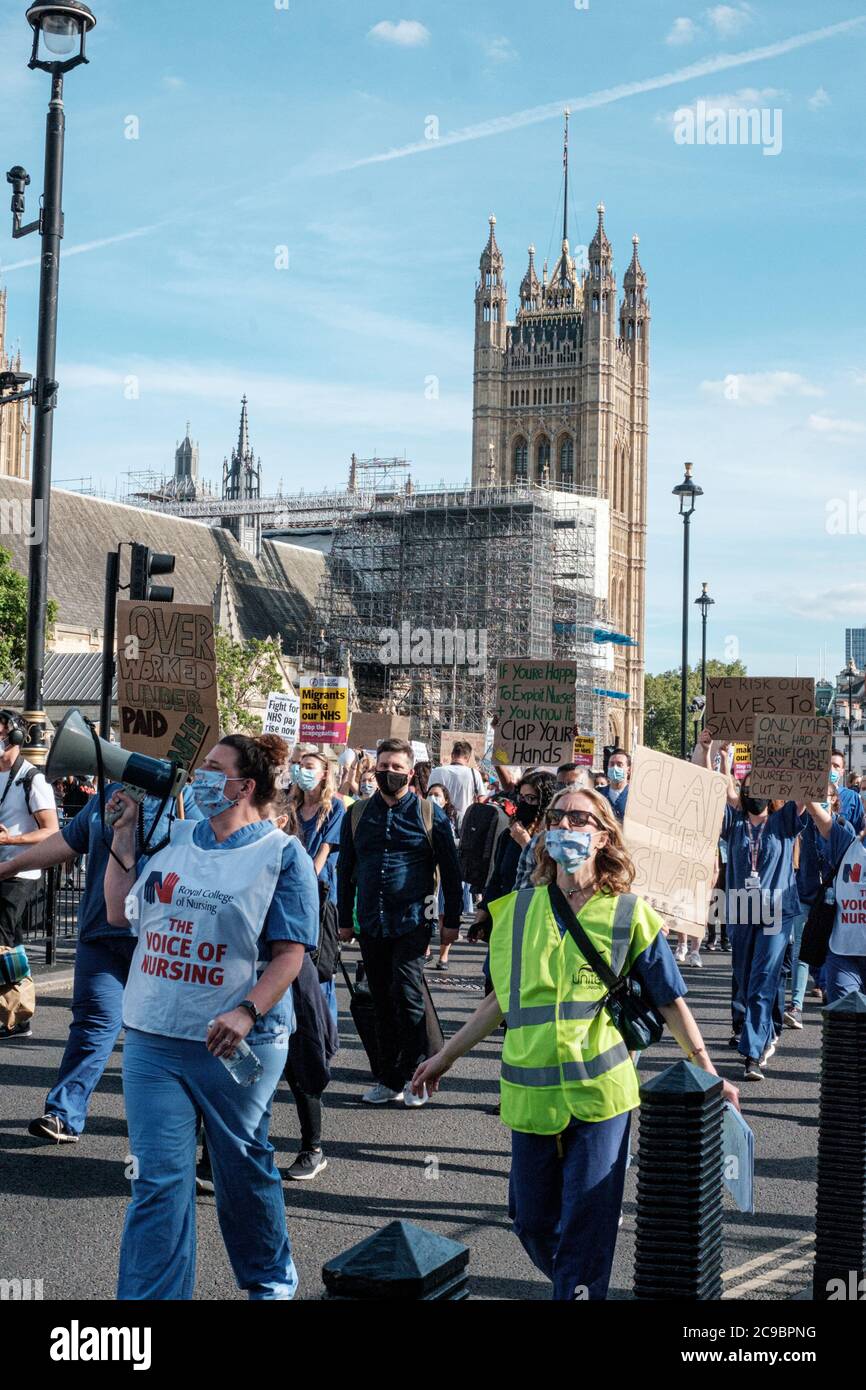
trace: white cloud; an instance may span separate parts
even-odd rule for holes
[[[670,31],[666,37],[665,42],[673,47],[691,43],[699,31],[698,27],[692,19],[684,17],[676,18]]]
[[[807,104],[810,109],[814,111],[821,109],[830,104],[830,100],[829,93],[820,85],[808,100]]]
[[[518,55],[510,40],[506,36],[502,36],[484,41],[484,51],[488,61],[498,64],[503,64],[511,62],[517,59]]]
[[[736,404],[762,406],[771,405],[784,396],[822,396],[824,391],[807,380],[800,374],[783,371],[754,373],[732,373],[718,381],[703,380],[700,389],[704,394]]]
[[[685,107],[680,107],[673,111],[659,114],[655,120],[673,129],[681,119],[681,113],[686,110],[697,111],[698,101],[702,102],[708,112],[737,110],[766,107],[770,102],[785,98],[787,94],[784,90],[770,87],[760,89],[747,86],[736,92],[702,97]]]
[[[169,90],[179,90],[185,88],[186,84],[184,80],[175,76],[167,75],[162,78],[163,87]]]
[[[810,414],[808,421],[809,428],[813,431],[823,435],[833,442],[849,442],[852,436],[860,436],[866,433],[866,424],[853,420],[828,416],[820,414]]]
[[[746,64],[772,59],[824,40],[850,33],[866,24],[865,15],[736,54],[722,54],[699,61],[677,70],[644,80],[622,84],[580,96],[570,97],[481,122],[442,135],[436,140],[425,139],[347,163],[319,167],[316,172],[333,173],[447,148],[454,145],[511,132],[547,120],[561,120],[563,106],[568,105],[572,112],[594,109],[635,96],[677,85]]]
[[[61,261],[73,256],[82,254],[128,240],[148,235],[157,230],[164,224],[160,223],[131,230],[127,232],[70,247],[63,247],[61,253]],[[0,270],[4,275],[12,271],[35,266],[41,264],[41,257],[36,256],[7,265],[0,265]]]
[[[752,14],[751,6],[744,3],[736,6],[721,4],[714,6],[707,10],[706,16],[712,27],[719,36],[723,38],[729,37],[739,32],[751,22]]]
[[[788,605],[791,612],[802,618],[820,620],[825,623],[835,620],[841,622],[849,618],[856,618],[859,624],[866,609],[866,583],[855,582],[812,593],[792,591],[798,596]]]
[[[402,19],[396,23],[389,20],[382,21],[371,28],[368,33],[368,37],[372,38],[401,47],[417,47],[426,44],[431,37],[428,29],[418,21]]]

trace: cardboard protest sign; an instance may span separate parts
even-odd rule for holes
[[[751,796],[798,801],[823,801],[827,795],[832,747],[832,719],[826,716],[794,717],[759,715],[755,719],[755,733],[752,748],[752,765],[749,782]]]
[[[426,742],[416,741],[412,740],[411,745],[415,762],[427,762],[430,760]]]
[[[751,745],[744,743],[736,743],[734,750],[733,774],[738,781],[744,780],[751,770],[752,766],[751,757]]]
[[[218,715],[213,606],[122,600],[117,604],[117,697],[121,747],[130,751],[168,759],[192,771],[220,736]]]
[[[348,732],[348,678],[318,675],[304,677],[300,687],[300,699],[301,703],[299,741],[321,744],[346,744]]]
[[[349,741],[353,748],[375,748],[379,741],[390,738],[398,738],[409,741],[409,717],[390,713],[371,713],[356,711],[351,714]]]
[[[624,837],[637,873],[631,890],[646,899],[654,909],[671,921],[670,925],[694,935],[704,935],[714,878],[717,847],[726,801],[726,781],[720,774],[639,745],[634,754],[624,824]]]
[[[291,748],[298,740],[300,720],[300,698],[292,693],[274,692],[269,695],[263,725],[263,732],[277,734],[284,738]]]
[[[575,698],[576,662],[542,658],[519,658],[499,661],[498,665],[497,726],[494,730],[492,760],[499,765],[518,765],[526,769],[538,767],[555,769],[559,764],[571,761],[575,734]]]
[[[574,738],[573,751],[573,761],[580,767],[592,768],[595,758],[595,740],[591,737],[581,737]]]
[[[488,739],[486,733],[469,732],[447,729],[442,729],[440,736],[440,763],[449,763],[451,758],[451,751],[455,742],[468,742],[472,747],[473,755],[478,762],[484,757]]]
[[[753,719],[756,715],[805,716],[815,714],[815,678],[716,677],[706,679],[706,703],[704,727],[711,732],[714,739],[752,742]]]

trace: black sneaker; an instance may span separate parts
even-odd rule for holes
[[[315,1178],[327,1165],[327,1161],[321,1149],[317,1150],[301,1152],[287,1171],[288,1179],[305,1181]]]
[[[731,945],[730,940],[726,937],[722,937],[720,944],[722,952],[727,952],[731,951]]]
[[[41,1117],[32,1121],[28,1127],[28,1133],[33,1137],[47,1140],[56,1143],[77,1143],[80,1136],[68,1130],[58,1116],[48,1113]]]
[[[739,1049],[739,1034],[732,1032],[727,1044],[730,1049]]]
[[[18,1038],[32,1037],[32,1030],[30,1022],[26,1021],[10,1029],[4,1026],[0,1028],[0,1041]]]
[[[760,1082],[764,1080],[764,1075],[760,1067],[758,1060],[750,1058],[745,1061],[743,1077],[744,1081],[756,1081]]]

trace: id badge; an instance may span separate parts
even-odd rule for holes
[[[745,888],[748,890],[759,890],[761,886],[760,876],[756,874],[751,874],[745,878]]]

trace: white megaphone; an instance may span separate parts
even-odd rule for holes
[[[146,793],[162,799],[178,795],[188,778],[187,770],[174,762],[124,750],[119,744],[110,743],[98,737],[94,729],[77,708],[67,710],[54,735],[43,774],[49,783],[69,775],[98,775],[101,754],[102,771],[107,780],[119,781],[134,799],[141,800]],[[106,817],[111,821],[116,817]]]

